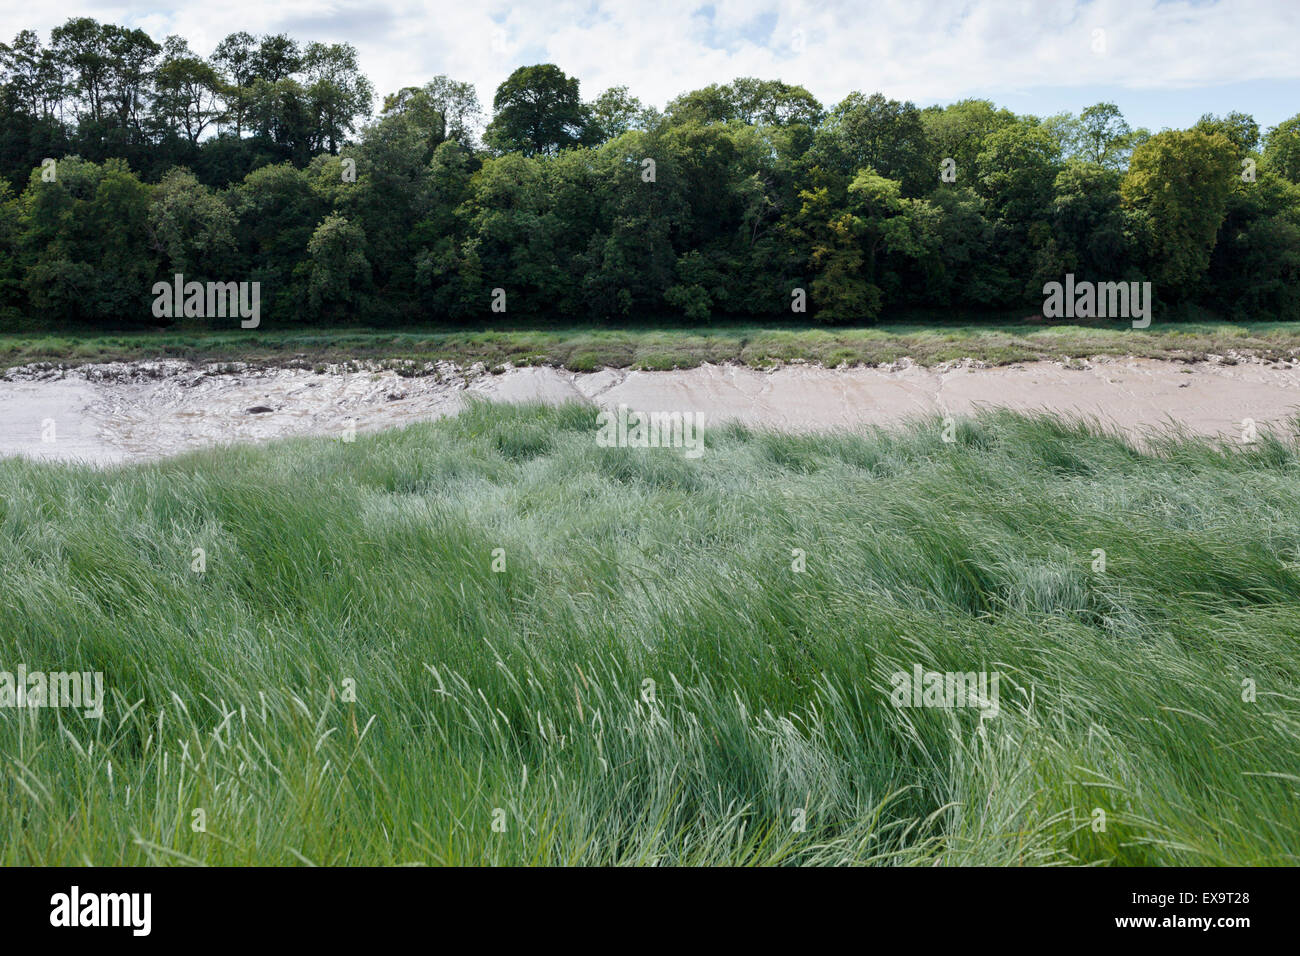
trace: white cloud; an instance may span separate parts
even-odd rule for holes
[[[440,73],[475,82],[486,107],[497,84],[517,65],[551,60],[578,77],[588,98],[610,85],[625,84],[644,100],[661,106],[678,93],[745,74],[804,84],[829,105],[856,89],[926,102],[1052,86],[1115,86],[1132,89],[1169,89],[1300,78],[1300,5],[1291,0],[1237,0],[1210,4],[1199,0],[885,0],[869,3],[851,0],[719,0],[710,6],[689,0],[533,0],[526,4],[396,0],[232,0],[197,2],[177,0],[169,11],[142,4],[108,2],[20,5],[10,0],[0,12],[0,36],[7,39],[24,27],[47,31],[72,15],[140,26],[158,38],[177,32],[205,53],[232,30],[289,32],[299,40],[351,41],[380,95]],[[1094,30],[1104,31],[1104,52],[1094,52]]]

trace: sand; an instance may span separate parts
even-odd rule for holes
[[[732,419],[751,425],[801,431],[895,424],[924,415],[963,415],[987,406],[1083,416],[1117,428],[1137,440],[1169,427],[1239,443],[1250,419],[1258,432],[1293,433],[1293,416],[1300,414],[1300,364],[1256,361],[1176,363],[1151,359],[1100,359],[1028,363],[990,368],[968,363],[928,369],[905,362],[896,367],[831,369],[795,364],[768,371],[729,365],[656,372],[621,370],[575,373],[548,367],[509,369],[498,374],[443,365],[422,376],[404,377],[390,370],[235,369],[172,361],[91,365],[68,369],[13,368],[0,379],[0,455],[107,464],[154,459],[196,448],[296,435],[345,435],[454,414],[471,395],[498,401],[585,401],[606,409],[703,412],[710,427]]]

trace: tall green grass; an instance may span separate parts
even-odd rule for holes
[[[109,699],[100,721],[73,710],[0,710],[0,863],[91,864],[1297,864],[1300,842],[1300,448],[1269,437],[1239,450],[1172,436],[1141,451],[1094,426],[996,413],[961,422],[950,444],[936,421],[893,432],[791,437],[727,426],[708,433],[706,454],[596,447],[592,408],[475,406],[454,419],[341,441],[315,439],[222,449],[111,471],[0,461],[0,670],[103,670]],[[924,670],[1001,673],[1000,715],[982,721],[977,710],[894,707],[889,675]],[[205,549],[206,571],[191,571],[194,548]]]

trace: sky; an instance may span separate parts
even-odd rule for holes
[[[661,107],[682,92],[741,76],[779,79],[806,87],[829,108],[851,91],[878,92],[923,106],[982,96],[1019,113],[1049,115],[1105,101],[1117,103],[1131,124],[1154,130],[1189,126],[1205,112],[1248,111],[1265,129],[1300,111],[1300,0],[728,0],[526,0],[518,3],[433,0],[174,0],[169,4],[107,0],[50,4],[0,0],[0,37],[8,40],[21,29],[36,29],[45,40],[50,28],[76,15],[142,28],[158,40],[177,33],[205,55],[229,32],[288,33],[299,41],[351,42],[379,96],[441,74],[475,83],[486,110],[497,85],[517,66],[550,61],[579,78],[584,99],[610,86],[625,85],[645,103]]]

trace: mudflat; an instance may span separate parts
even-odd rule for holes
[[[300,368],[199,365],[177,361],[114,363],[59,369],[28,367],[11,369],[0,380],[0,454],[106,464],[154,459],[197,448],[299,435],[344,435],[453,414],[474,396],[496,401],[584,401],[607,410],[702,412],[709,427],[731,421],[794,432],[890,425],[925,416],[960,416],[988,407],[1090,418],[1137,439],[1171,428],[1236,442],[1249,431],[1291,433],[1300,410],[1300,362],[1256,360],[1184,363],[1142,358],[1047,361],[989,367],[969,362],[927,368],[904,361],[891,366],[836,368],[797,364],[765,370],[736,365],[707,365],[677,371],[602,370],[583,374],[545,366],[496,370],[437,365],[412,375],[380,367],[333,367],[323,372]]]

